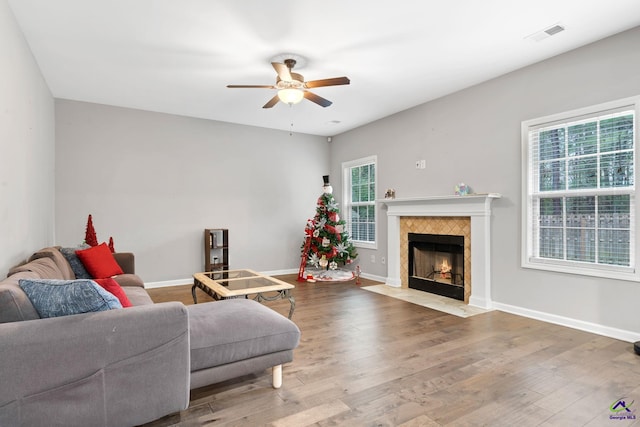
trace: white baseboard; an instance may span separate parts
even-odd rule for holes
[[[538,311],[496,302],[495,301],[491,304],[494,309],[542,321],[572,328],[632,343],[640,340],[640,333],[609,327],[602,325]]]
[[[259,273],[269,276],[283,275],[292,274],[298,274],[298,269],[287,269],[283,270],[263,271]]]
[[[480,308],[487,310],[489,310],[493,307],[490,301],[488,301],[484,298],[475,296],[471,295],[473,296],[470,296],[468,305]]]
[[[173,286],[190,285],[194,284],[192,276],[191,278],[166,281],[152,282],[145,282],[145,288],[148,289],[167,287]]]
[[[386,277],[379,276],[366,273],[362,272],[364,273],[361,273],[361,277],[371,280],[377,281],[383,283],[385,283],[386,279]]]

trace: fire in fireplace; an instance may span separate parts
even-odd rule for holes
[[[408,233],[408,256],[409,288],[420,290],[464,301],[464,236],[442,235]]]

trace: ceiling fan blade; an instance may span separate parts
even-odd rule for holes
[[[336,77],[338,78],[333,78],[316,80],[305,82],[305,87],[310,88],[322,87],[326,86],[345,85],[350,84],[350,80],[346,77]]]
[[[271,85],[227,85],[227,88],[260,88],[275,89],[275,86]]]
[[[308,91],[304,91],[304,98],[305,98],[323,107],[327,107],[331,105],[333,103],[332,102],[313,93]]]
[[[279,98],[278,95],[276,95],[266,103],[262,108],[271,108],[279,102]]]
[[[277,73],[280,80],[289,82],[293,80],[292,76],[291,75],[290,70],[286,65],[282,63],[272,62],[271,64]]]

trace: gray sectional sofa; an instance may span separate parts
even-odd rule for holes
[[[136,273],[133,253],[117,253],[113,255],[125,274],[114,276],[133,306],[126,308],[56,317],[42,318],[20,286],[20,279],[75,279],[74,273],[59,247],[50,247],[36,252],[26,263],[11,270],[7,278],[0,282],[0,426],[127,426],[140,425],[188,407],[190,390],[236,377],[273,368],[273,386],[279,387],[282,380],[282,365],[293,360],[293,351],[299,343],[300,331],[291,320],[252,300],[236,299],[186,306],[178,302],[154,304]]]

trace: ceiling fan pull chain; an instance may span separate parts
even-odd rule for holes
[[[292,136],[293,136],[293,104],[290,103],[289,105],[291,118],[290,126],[290,130],[289,135]]]

